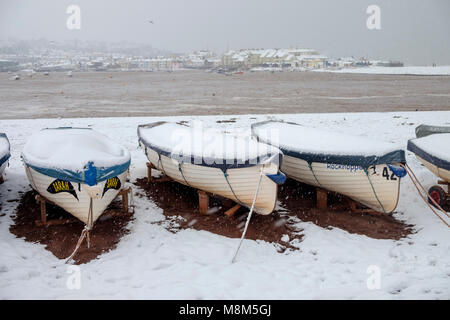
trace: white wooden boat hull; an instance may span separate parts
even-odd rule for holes
[[[261,166],[263,166],[263,174],[254,210],[256,213],[264,215],[270,214],[275,208],[277,197],[278,186],[275,182],[266,176],[266,174],[278,174],[278,166],[273,163],[240,168],[227,169],[228,178],[231,188],[229,186],[222,170],[217,168],[187,163],[181,163],[183,176],[179,169],[179,162],[161,154],[161,162],[157,152],[140,142],[141,147],[145,152],[149,161],[158,169],[162,171],[171,178],[178,182],[210,193],[219,195],[250,207],[253,201],[259,179]]]
[[[416,156],[423,164],[426,167],[437,176],[445,181],[450,183],[450,171],[439,167],[425,160],[419,156],[416,155]]]
[[[281,170],[286,175],[298,181],[342,194],[376,211],[389,213],[396,209],[399,197],[400,179],[393,174],[386,165],[382,164],[375,167],[375,175],[373,167],[368,169],[368,173],[373,186],[373,189],[366,174],[362,168],[343,166],[331,164],[312,162],[312,172],[307,162],[301,159],[290,156],[284,155]],[[385,173],[383,177],[383,170]]]
[[[92,223],[94,223],[117,195],[121,188],[118,189],[110,188],[103,194],[104,189],[107,181],[103,181],[94,186],[91,187],[85,184],[79,184],[75,182],[69,182],[73,187],[73,191],[72,193],[64,191],[61,191],[57,193],[49,193],[48,188],[58,179],[44,175],[25,165],[27,177],[33,188],[42,196],[65,210],[86,224],[88,223],[89,210],[92,192],[100,193],[100,198],[93,198],[93,219]],[[120,186],[122,186],[126,183],[127,171],[126,171],[116,177],[120,180]],[[73,192],[75,191],[76,197],[74,196]]]

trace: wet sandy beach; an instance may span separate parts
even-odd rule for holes
[[[154,116],[187,115],[294,113],[339,112],[361,112],[450,110],[450,76],[370,75],[364,74],[340,74],[305,72],[264,73],[256,72],[247,72],[242,75],[234,74],[230,76],[200,71],[178,71],[172,72],[102,72],[74,73],[72,78],[67,77],[65,72],[55,73],[45,77],[41,72],[30,77],[23,73],[20,80],[12,81],[12,74],[0,73],[0,119],[29,118],[83,117]]]

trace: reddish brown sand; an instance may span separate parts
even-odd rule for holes
[[[245,223],[247,217],[248,209],[241,207],[234,218],[229,218],[222,213],[226,210],[230,208],[235,204],[227,199],[220,200],[210,196],[210,203],[211,213],[207,214],[200,214],[198,210],[198,195],[196,190],[176,182],[166,182],[151,184],[147,184],[147,178],[137,180],[135,184],[141,188],[150,199],[163,209],[163,213],[167,217],[182,216],[185,220],[183,221],[177,220],[178,228],[171,226],[170,231],[176,231],[182,229],[193,228],[197,230],[206,230],[221,235],[233,238],[237,238],[241,236]],[[292,246],[280,240],[283,234],[288,234],[290,239],[301,239],[300,230],[294,227],[292,222],[288,221],[288,215],[278,212],[268,215],[253,215],[247,231],[246,238],[256,240],[257,239],[280,244],[280,251],[284,251],[287,248],[292,248]],[[145,196],[142,193],[137,196]]]
[[[73,251],[83,229],[85,225],[80,221],[62,225],[55,225],[43,227],[39,227],[35,225],[35,220],[40,220],[40,205],[35,202],[36,191],[30,191],[23,194],[16,212],[14,219],[14,223],[10,228],[10,232],[30,242],[37,242],[46,246],[46,249],[53,253],[57,258],[62,259],[68,258]],[[126,227],[128,223],[132,218],[132,215],[120,216],[108,216],[108,212],[121,212],[121,202],[117,201],[112,203],[105,212],[96,222],[90,234],[90,249],[87,248],[86,242],[83,243],[73,259],[75,264],[80,264],[88,262],[105,252],[114,249],[121,237],[129,232]],[[65,219],[73,217],[59,207],[47,204],[47,209],[48,219]]]
[[[291,244],[293,240],[302,241],[302,230],[294,225],[300,221],[309,221],[323,228],[337,227],[347,231],[378,239],[400,239],[412,233],[412,226],[407,225],[391,216],[351,213],[345,197],[331,194],[328,202],[330,210],[322,211],[315,209],[315,190],[311,187],[289,179],[279,190],[279,199],[283,208],[266,216],[255,214],[252,218],[245,238],[276,243],[279,251],[299,249]],[[173,181],[148,184],[147,178],[137,179],[135,183],[141,190],[136,194],[140,197],[148,197],[161,208],[168,221],[179,216],[185,218],[176,220],[177,224],[171,224],[167,229],[173,232],[189,228],[208,231],[228,237],[237,238],[241,236],[249,210],[241,207],[234,218],[229,218],[222,213],[235,204],[231,200],[210,197],[210,214],[202,214],[198,213],[198,196],[196,190]],[[34,222],[40,218],[40,208],[35,200],[36,192],[30,191],[23,194],[10,230],[15,235],[28,241],[42,244],[59,259],[66,259],[73,251],[84,225],[80,222],[42,227],[37,227]],[[110,212],[121,212],[121,202],[113,202],[104,215],[97,220],[91,233],[91,246],[88,250],[85,242],[80,248],[74,259],[75,264],[87,263],[101,254],[115,248],[121,237],[129,232],[126,226],[133,216],[106,216]],[[66,219],[72,216],[60,208],[47,204],[48,219]],[[288,242],[283,241],[286,234],[290,237]]]
[[[282,206],[286,210],[277,210],[270,215],[264,216],[256,214],[253,216],[245,238],[263,240],[279,244],[281,250],[295,248],[281,240],[283,235],[288,234],[290,241],[297,239],[301,240],[302,235],[300,230],[293,225],[297,221],[310,221],[323,228],[335,227],[343,229],[351,233],[355,233],[378,239],[398,239],[408,236],[412,231],[412,226],[404,223],[391,216],[355,213],[351,212],[345,197],[331,194],[328,202],[330,210],[322,211],[315,209],[315,189],[311,187],[289,179],[279,190],[279,198]],[[199,230],[206,230],[218,234],[234,238],[240,238],[249,209],[241,208],[234,218],[230,219],[222,213],[233,204],[222,203],[214,198],[210,199],[212,208],[222,207],[219,211],[209,214],[203,215],[198,212],[198,196],[195,190],[175,182],[147,183],[147,178],[137,180],[135,184],[145,191],[145,194],[164,210],[164,214],[168,217],[179,216],[184,217],[184,221],[177,220],[180,229],[193,228]],[[137,196],[144,196],[142,193]],[[174,230],[172,225],[170,230]]]
[[[330,193],[328,201],[329,210],[322,211],[315,208],[315,203],[316,193],[313,187],[288,179],[285,184],[281,186],[279,196],[280,201],[284,207],[288,209],[290,213],[296,215],[301,221],[309,221],[323,228],[336,227],[345,230],[349,232],[363,235],[377,239],[392,239],[397,240],[407,236],[413,232],[413,226],[398,220],[391,215],[352,212],[346,197],[336,194]]]

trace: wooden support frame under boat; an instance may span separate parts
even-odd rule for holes
[[[197,190],[199,202],[199,210],[200,214],[207,214],[209,210],[209,200],[210,196],[216,196],[201,190]],[[146,162],[147,170],[147,177],[148,183],[157,183],[162,182],[175,181],[167,175],[163,175],[161,178],[156,178],[152,177],[152,169],[159,170],[150,162]],[[224,213],[227,217],[232,218],[237,212],[241,207],[241,205],[235,203],[231,208],[227,209]],[[235,201],[229,200],[233,203]]]
[[[36,220],[35,223],[36,226],[46,226],[67,224],[72,223],[80,221],[75,218],[59,219],[55,219],[47,220],[47,211],[46,204],[48,203],[57,206],[56,204],[49,200],[39,194],[37,194],[35,198],[38,204],[40,204],[40,213],[41,217],[40,220]],[[134,215],[134,206],[131,206],[132,209],[130,213],[129,196],[132,192],[132,188],[128,187],[120,190],[115,199],[119,196],[123,197],[122,198],[122,213],[109,212],[104,216],[119,216]]]
[[[148,162],[146,163],[147,167],[147,175],[148,183],[173,181],[172,180],[174,179],[172,179],[168,176],[164,174],[162,177],[158,178],[152,177],[152,169],[153,169],[157,170],[155,166],[150,162]]]
[[[202,214],[207,214],[209,210],[209,199],[210,195],[215,196],[201,190],[197,190],[199,199],[199,212]],[[235,204],[235,205],[225,211],[224,213],[228,218],[232,218],[241,207],[241,205],[239,204]]]
[[[324,189],[316,187],[316,205],[317,209],[322,211],[328,209],[328,203],[327,205],[328,195],[328,191]],[[361,205],[360,204],[352,199],[347,197],[345,197],[345,199],[348,203],[350,207],[350,211],[353,213],[365,213],[377,215],[384,215],[384,213],[379,212],[372,209],[364,208],[359,208],[357,207]]]

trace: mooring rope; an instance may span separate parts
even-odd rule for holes
[[[315,179],[319,186],[319,187],[323,188],[316,175],[315,176],[315,172],[313,171],[311,162],[308,162],[308,166],[313,175],[313,176]]]
[[[159,163],[161,168],[164,175],[166,175],[165,168],[164,170],[163,164],[161,159],[161,155],[162,154],[158,153],[158,163]]]
[[[257,187],[252,204],[249,212],[245,226],[239,244],[235,253],[232,259],[232,263],[234,263],[236,259],[237,255],[242,244],[244,238],[250,221],[254,208],[262,179],[263,173],[263,167],[261,167],[261,169],[258,183]]]
[[[438,214],[427,200],[428,197],[432,202],[432,203],[436,205],[438,209],[442,212],[449,218],[449,214],[437,204],[435,200],[431,197],[417,178],[413,171],[410,168],[407,164],[405,165],[401,164],[401,165],[406,171],[416,189],[421,197],[431,210],[446,226],[450,228],[450,225]],[[426,198],[420,190],[418,186],[419,185],[422,189],[423,192],[427,194],[427,198]]]
[[[232,193],[236,200],[241,206],[245,206],[240,200],[235,193],[233,188],[232,187],[228,179],[228,174],[227,172],[223,172],[224,174],[225,179]]]
[[[427,191],[424,187],[420,182],[420,181],[416,176],[415,174],[411,169],[407,163],[406,165],[408,169],[407,172],[409,170],[419,186],[420,186],[422,190],[432,202],[432,203],[436,205],[437,208],[441,211],[449,218],[450,218],[450,216],[435,200],[429,195]]]
[[[369,176],[367,168],[364,168],[364,171],[367,177],[371,187],[376,199],[381,207],[382,209],[384,214],[386,215],[387,213],[384,207],[379,199],[374,187],[374,186]]]
[[[178,168],[184,180],[188,186],[193,188],[189,183],[185,177],[181,167],[182,163],[180,161],[178,164]]]
[[[75,248],[71,255],[68,257],[65,263],[67,263],[72,259],[79,249],[84,239],[86,238],[88,248],[90,248],[90,235],[89,233],[92,228],[93,220],[93,200],[94,199],[90,198],[90,203],[88,217],[87,223],[82,231]]]

